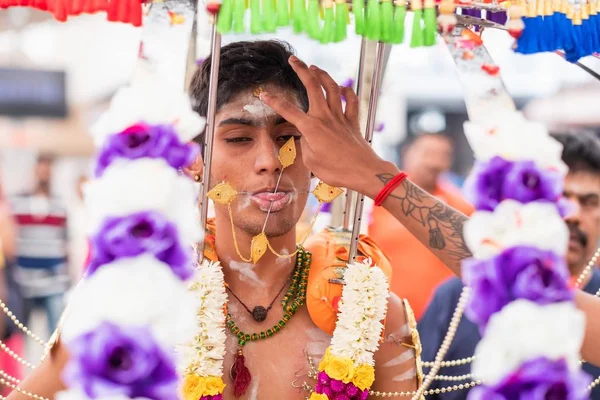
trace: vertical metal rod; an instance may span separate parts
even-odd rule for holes
[[[378,42],[376,52],[376,56],[373,74],[373,78],[372,82],[365,134],[365,138],[370,145],[372,141],[375,124],[375,120],[379,95],[382,79],[386,45],[382,42]],[[350,249],[349,254],[349,262],[354,262],[356,258],[358,241],[364,204],[364,195],[358,193],[354,214]]]
[[[218,84],[221,50],[221,36],[217,30],[217,16],[215,15],[212,20],[211,43],[211,64],[209,90],[209,99],[207,113],[207,126],[205,131],[203,160],[204,166],[203,170],[202,187],[200,193],[200,223],[202,230],[206,229],[209,201],[206,196],[209,190],[211,171],[212,152],[214,139]],[[199,261],[203,259],[204,245],[204,241],[200,242],[197,247]]]
[[[367,41],[363,36],[361,43],[359,62],[355,88],[357,96],[360,102],[362,98],[363,81],[363,77],[365,68],[366,56]],[[345,231],[349,230],[350,225],[350,221],[352,209],[353,204],[354,194],[351,190],[346,190],[343,220],[343,228]]]

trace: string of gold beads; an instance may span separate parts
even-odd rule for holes
[[[4,343],[0,340],[0,348],[10,356],[14,359],[28,368],[33,369],[36,367],[32,364],[22,358],[12,350]]]
[[[455,376],[445,375],[436,375],[433,380],[448,381],[461,381],[469,379],[472,379],[472,374],[467,374]]]
[[[249,334],[242,331],[235,323],[232,316],[228,313],[226,319],[226,324],[232,334],[238,338],[238,344],[241,348],[250,342],[266,339],[283,330],[297,310],[304,305],[306,298],[306,291],[308,280],[308,274],[312,258],[311,254],[303,249],[299,247],[297,256],[296,265],[292,278],[291,284],[281,302],[282,307],[284,314],[280,320],[272,327],[264,331]]]
[[[442,367],[450,367],[463,365],[468,364],[475,360],[477,356],[473,356],[465,358],[454,360],[442,361],[441,366]],[[425,367],[433,367],[434,363],[435,362],[429,361],[425,361],[421,364]]]
[[[588,390],[590,391],[599,384],[600,384],[600,376],[599,376],[588,386]]]
[[[10,375],[4,371],[2,370],[0,370],[0,375],[1,375],[6,379],[12,382],[17,385],[20,384],[21,380],[17,378]]]
[[[2,300],[0,300],[0,307],[3,311],[12,321],[15,325],[27,335],[33,339],[34,341],[43,346],[47,346],[47,342],[43,340],[33,333],[29,328],[19,321],[16,317],[12,312]]]
[[[420,395],[430,395],[450,392],[453,391],[468,389],[476,386],[481,384],[481,380],[472,382],[461,384],[440,388],[433,389],[425,391]],[[418,391],[402,392],[388,392],[370,391],[370,396],[385,397],[401,397],[414,396],[418,394]]]
[[[594,254],[591,259],[577,279],[575,285],[576,288],[579,288],[588,274],[591,272],[600,256],[600,248],[599,246]]]
[[[28,397],[38,400],[49,400],[49,399],[30,392],[24,390],[20,388],[16,385],[8,381],[3,378],[0,378],[0,384],[6,386],[7,386]]]

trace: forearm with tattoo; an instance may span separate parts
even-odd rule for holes
[[[457,274],[460,274],[460,264],[463,259],[472,256],[465,242],[463,234],[463,225],[468,218],[409,181],[405,180],[395,191],[390,194],[384,203],[384,207],[389,211],[416,237]],[[389,173],[376,174],[378,179],[385,185],[395,176]]]

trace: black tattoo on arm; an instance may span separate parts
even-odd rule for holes
[[[402,182],[404,194],[390,194],[388,198],[393,198],[399,201],[403,215],[414,220],[429,231],[429,248],[442,252],[454,261],[459,261],[472,255],[465,242],[463,234],[463,225],[468,218],[407,180]],[[385,185],[395,176],[391,174],[380,174],[376,177]]]

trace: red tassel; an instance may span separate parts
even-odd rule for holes
[[[130,0],[130,19],[129,21],[132,25],[137,27],[142,25],[142,4],[141,0]]]
[[[129,11],[130,13],[129,6],[129,0],[118,0],[119,3],[117,16],[117,20],[121,22],[128,22],[129,20]]]
[[[118,21],[119,0],[111,0],[109,4],[108,5],[107,11],[108,17],[107,16],[108,21],[114,22]]]
[[[66,21],[68,16],[67,13],[66,5],[64,4],[66,0],[55,0],[54,3],[54,7],[53,11],[55,18],[59,21],[64,22]]]
[[[242,397],[246,391],[251,381],[251,375],[248,369],[245,365],[245,358],[243,355],[241,347],[236,356],[234,364],[232,367],[233,389],[235,398],[239,398]]]
[[[72,15],[79,15],[83,12],[84,0],[71,0],[70,13]]]

